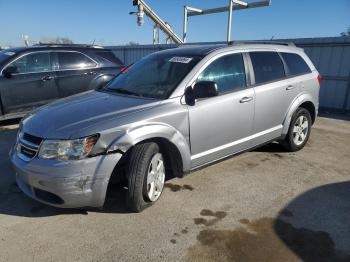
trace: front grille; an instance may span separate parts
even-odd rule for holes
[[[43,139],[26,133],[22,133],[24,134],[20,134],[18,142],[17,147],[18,156],[23,160],[28,161],[34,158],[37,154],[41,143]]]
[[[34,158],[37,152],[37,150],[34,150],[26,147],[22,145],[21,144],[20,153],[21,153],[26,156],[30,158]]]
[[[23,135],[23,139],[34,144],[39,145],[41,144],[39,143],[41,143],[43,139],[39,137],[34,136],[27,133],[24,133]]]

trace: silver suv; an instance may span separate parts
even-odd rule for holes
[[[182,47],[151,54],[129,67],[123,69],[119,75],[102,89],[73,96],[44,106],[22,120],[15,145],[10,154],[15,170],[18,185],[24,193],[41,202],[59,207],[102,207],[105,201],[108,185],[117,179],[125,182],[128,189],[127,204],[132,211],[138,212],[156,202],[161,196],[166,178],[183,176],[193,170],[221,159],[273,141],[281,141],[289,151],[297,151],[304,147],[310,135],[310,129],[317,115],[320,80],[320,76],[312,63],[302,50],[291,45],[259,43],[233,43],[228,45],[213,45]]]

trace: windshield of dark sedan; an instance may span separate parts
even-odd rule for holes
[[[128,68],[122,70],[122,71],[110,84],[106,86],[107,90],[122,94],[159,99],[164,99],[168,98],[177,86],[192,69],[202,58],[201,56],[181,55],[178,56],[173,54],[152,54],[142,59]]]

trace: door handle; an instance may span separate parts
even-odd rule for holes
[[[93,71],[88,71],[90,72],[86,72],[85,75],[95,75],[97,73]]]
[[[53,79],[53,76],[47,75],[48,76],[44,76],[42,79],[42,81],[43,81],[46,82],[44,81],[49,81]]]
[[[242,103],[246,103],[249,102],[253,100],[253,97],[244,97],[238,102]]]
[[[291,90],[295,88],[295,86],[294,85],[290,85],[285,89],[287,90]]]

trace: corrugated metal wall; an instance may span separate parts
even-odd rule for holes
[[[173,48],[177,47],[177,45],[155,45],[157,46],[151,45],[139,45],[135,46],[111,46],[105,47],[111,49],[114,53],[120,60],[124,62],[125,65],[129,65],[133,63],[143,57],[151,53],[159,51],[166,49]]]
[[[302,47],[311,59],[323,77],[320,93],[320,106],[323,111],[350,112],[350,37],[334,37],[336,38],[295,39],[294,41],[296,45]]]
[[[278,41],[285,41],[294,42],[297,46],[302,47],[311,59],[319,71],[322,75],[324,79],[322,83],[320,94],[320,110],[325,111],[346,113],[350,113],[350,37],[332,37],[328,38],[313,38],[291,39],[284,39]],[[177,47],[174,45],[159,45],[155,46],[151,45],[140,45],[138,46],[112,46],[107,48],[112,49],[116,56],[120,58],[127,66],[148,54],[165,49]],[[201,43],[205,45],[209,43]]]

